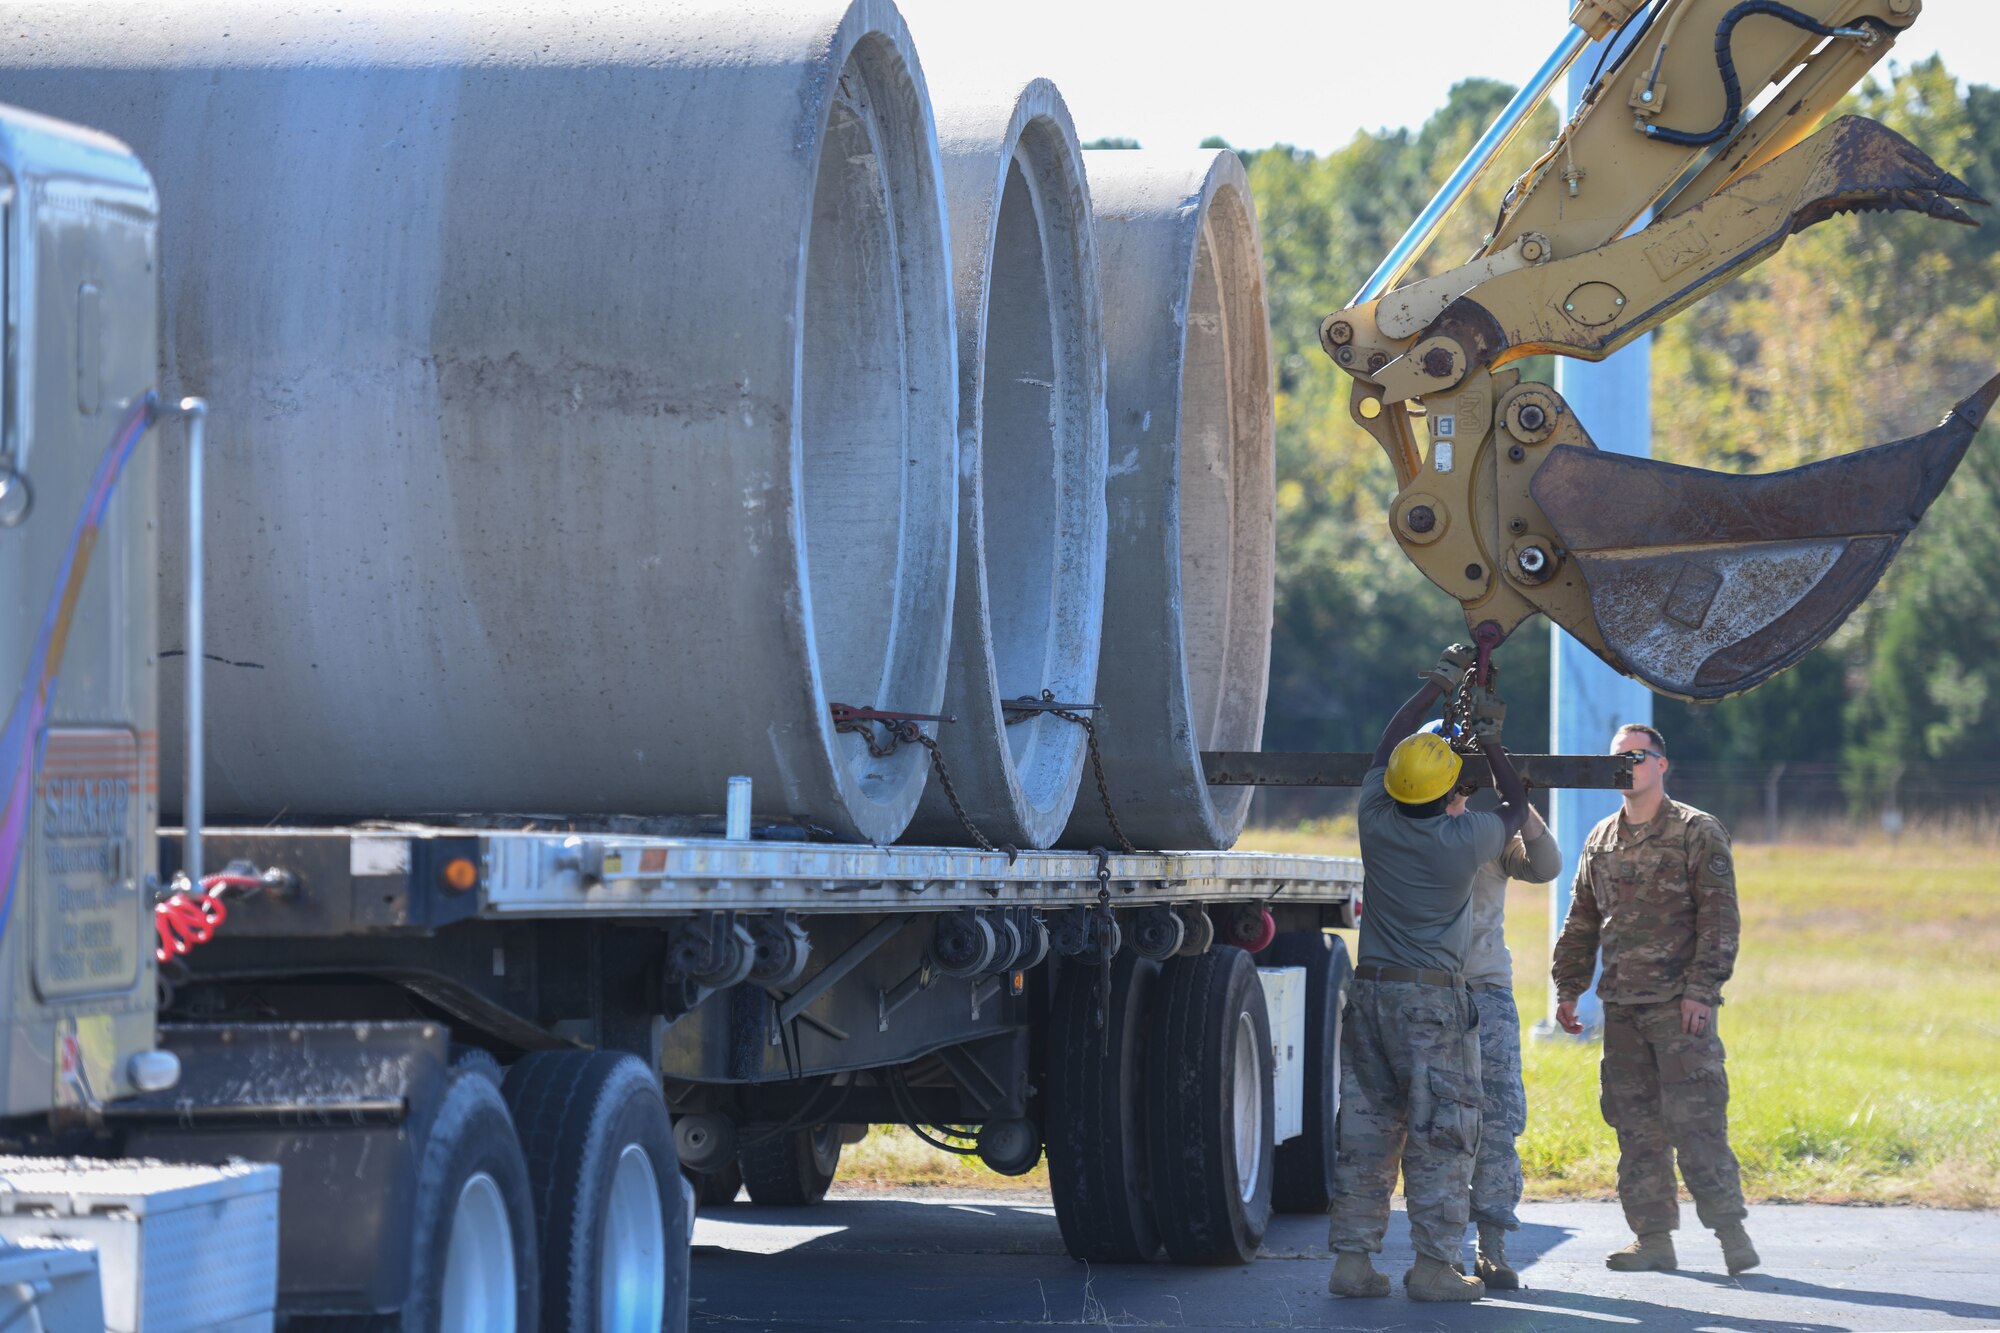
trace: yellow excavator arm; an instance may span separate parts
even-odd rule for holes
[[[1986,202],[1891,129],[1855,116],[1814,128],[1920,14],[1920,0],[1580,0],[1564,41],[1479,142],[1351,304],[1322,321],[1322,346],[1353,379],[1349,410],[1389,455],[1399,490],[1389,514],[1392,536],[1428,578],[1460,601],[1477,645],[1488,652],[1539,611],[1621,671],[1672,697],[1704,701],[1744,692],[1793,664],[1829,635],[1866,595],[1956,466],[2000,389],[1996,376],[1925,434],[1781,473],[1738,477],[1601,451],[1552,387],[1522,380],[1510,363],[1537,353],[1599,360],[1777,251],[1792,234],[1843,211],[1908,210],[1971,225],[1957,201]],[[1614,51],[1553,143],[1513,185],[1481,250],[1457,269],[1398,286],[1443,222],[1564,70],[1591,41],[1615,36]]]

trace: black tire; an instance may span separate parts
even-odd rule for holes
[[[454,1043],[450,1049],[450,1067],[453,1072],[472,1071],[488,1079],[497,1089],[503,1085],[504,1071],[495,1056],[482,1048]]]
[[[738,1166],[752,1203],[760,1206],[801,1207],[822,1203],[837,1171],[842,1145],[839,1125],[824,1124],[807,1129],[797,1129],[759,1140],[768,1130],[745,1130],[746,1143],[738,1149]]]
[[[633,1055],[592,1051],[540,1051],[524,1057],[509,1070],[503,1087],[519,1128],[531,1177],[543,1275],[542,1326],[552,1333],[617,1333],[661,1327],[650,1311],[656,1299],[666,1325],[681,1328],[688,1296],[685,1278],[689,1230],[671,1124],[657,1078]]]
[[[1146,1146],[1157,1223],[1168,1255],[1175,1263],[1209,1265],[1246,1264],[1255,1258],[1271,1216],[1274,1117],[1269,1021],[1261,982],[1250,956],[1235,946],[1219,946],[1204,955],[1172,958],[1164,968],[1149,1013]],[[1248,1135],[1239,1148],[1238,1052],[1246,1043],[1243,1085],[1257,1098],[1255,1108],[1243,1108]],[[1239,1158],[1250,1157],[1247,1171]]]
[[[698,1204],[704,1208],[722,1207],[734,1203],[744,1184],[744,1178],[738,1163],[733,1159],[714,1172],[687,1172],[695,1187]]]
[[[1080,1260],[1130,1263],[1151,1260],[1161,1248],[1154,1219],[1145,1148],[1145,1014],[1161,968],[1127,950],[1114,959],[1105,1031],[1095,1027],[1099,967],[1065,961],[1052,1003],[1047,1029],[1047,1112],[1044,1134],[1054,1207],[1068,1253]]]
[[[540,1327],[540,1288],[534,1212],[529,1173],[513,1120],[497,1086],[478,1063],[454,1069],[424,1144],[412,1212],[413,1251],[409,1290],[398,1327],[406,1333],[435,1333],[445,1320],[447,1266],[455,1223],[463,1216],[462,1201],[487,1187],[474,1183],[484,1176],[504,1206],[515,1275],[511,1293],[515,1333],[532,1333]],[[505,1327],[506,1294],[488,1293],[500,1306],[499,1317],[460,1316],[456,1321],[465,1326]]]
[[[1345,1000],[1353,972],[1343,940],[1315,931],[1282,933],[1257,961],[1264,967],[1303,967],[1306,981],[1301,1133],[1276,1147],[1273,1199],[1274,1212],[1290,1214],[1326,1214],[1332,1203],[1337,1150],[1341,1033]]]

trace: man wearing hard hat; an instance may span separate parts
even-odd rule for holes
[[[1480,1125],[1482,1097],[1477,1010],[1464,978],[1464,960],[1471,932],[1470,897],[1475,876],[1523,826],[1529,810],[1525,789],[1499,742],[1504,704],[1481,689],[1469,720],[1502,802],[1494,812],[1447,813],[1462,772],[1462,758],[1445,736],[1419,728],[1437,700],[1455,698],[1474,659],[1471,650],[1454,645],[1386,727],[1364,780],[1357,815],[1367,909],[1343,1028],[1340,1148],[1328,1241],[1337,1258],[1328,1289],[1341,1296],[1385,1296],[1390,1283],[1369,1261],[1381,1251],[1400,1165],[1417,1264],[1404,1276],[1412,1300],[1471,1301],[1484,1295],[1484,1283],[1459,1271]]]

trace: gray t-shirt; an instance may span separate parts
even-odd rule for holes
[[[1553,880],[1561,871],[1561,854],[1553,834],[1544,829],[1539,837],[1528,841],[1522,833],[1511,838],[1498,861],[1484,864],[1475,877],[1472,894],[1470,937],[1463,971],[1469,986],[1508,986],[1512,985],[1512,958],[1505,942],[1504,918],[1507,887],[1510,879],[1539,885]]]
[[[1414,819],[1402,815],[1382,784],[1386,768],[1374,767],[1365,775],[1356,818],[1364,873],[1364,903],[1358,964],[1462,972],[1470,931],[1470,903],[1473,880],[1481,865],[1501,855],[1506,829],[1497,814],[1479,812]]]

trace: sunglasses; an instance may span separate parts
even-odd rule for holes
[[[1625,752],[1660,760],[1664,762],[1667,758],[1663,753],[1647,748],[1637,747],[1632,750]]]

